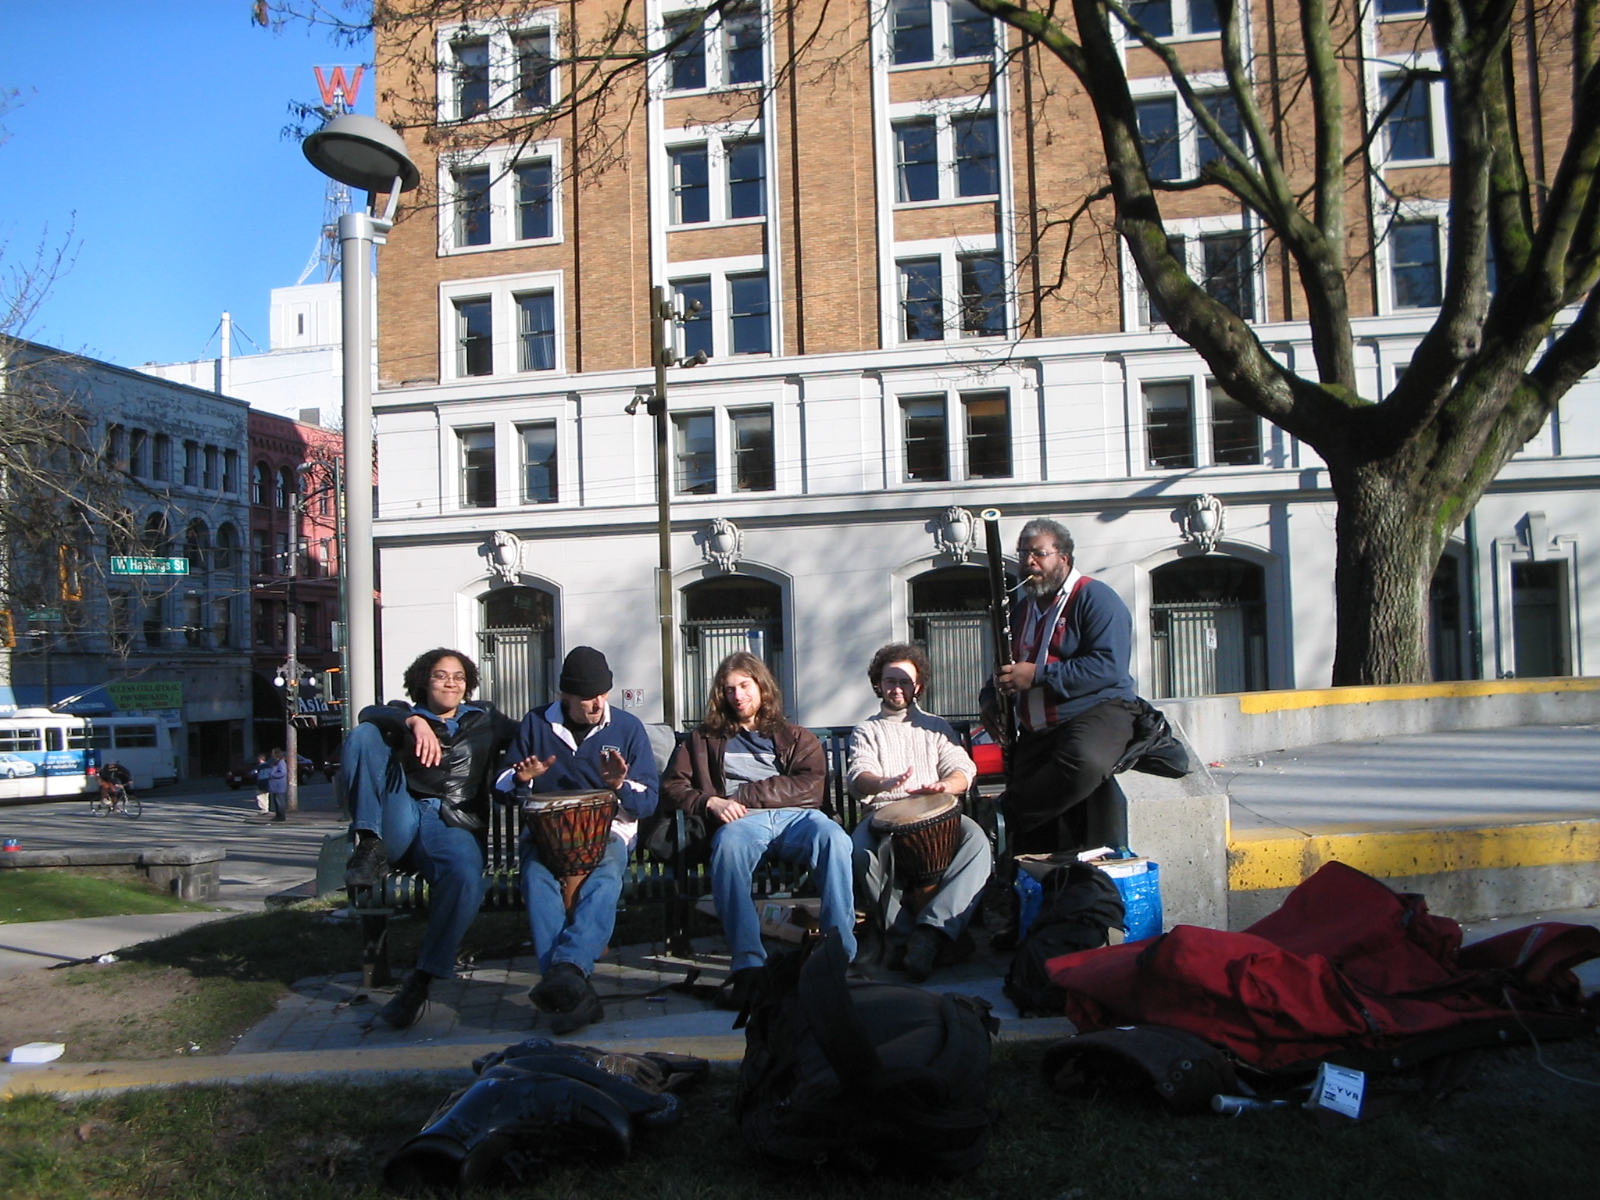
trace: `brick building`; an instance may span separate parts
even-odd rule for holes
[[[1333,498],[1317,455],[1228,396],[1146,301],[1104,204],[1087,202],[1105,174],[1095,117],[1063,67],[959,0],[868,0],[780,7],[729,5],[673,50],[524,137],[505,132],[568,95],[595,93],[589,67],[573,61],[614,15],[609,3],[483,6],[482,20],[379,32],[380,115],[404,126],[426,183],[381,250],[376,539],[385,594],[382,678],[390,691],[413,653],[446,640],[481,655],[490,696],[517,711],[547,695],[560,654],[580,642],[603,647],[643,716],[660,715],[652,423],[635,399],[651,389],[649,288],[664,285],[682,311],[673,354],[708,362],[669,371],[673,448],[673,592],[680,717],[700,710],[707,672],[730,647],[752,645],[771,660],[803,721],[854,722],[867,708],[862,668],[876,644],[909,636],[928,644],[941,673],[930,706],[967,716],[988,659],[972,512],[1002,508],[1006,540],[1033,514],[1063,518],[1078,536],[1080,566],[1117,588],[1136,615],[1135,679],[1151,697],[1326,684],[1332,657]],[[1440,677],[1579,673],[1599,650],[1582,611],[1583,582],[1599,568],[1578,535],[1600,462],[1588,380],[1496,481],[1452,541],[1433,586],[1434,663]],[[1351,129],[1390,103],[1371,168],[1352,166],[1350,215],[1362,394],[1385,395],[1407,363],[1441,301],[1446,148],[1442,83],[1399,87],[1409,67],[1430,65],[1421,0],[1379,0],[1348,33],[1361,102]],[[1247,319],[1286,362],[1310,358],[1305,302],[1280,255],[1217,188],[1199,187],[1161,200],[1193,278]],[[1125,52],[1148,163],[1163,178],[1192,179],[1216,148],[1195,125],[1156,54],[1132,44]],[[1151,0],[1139,6],[1225,128],[1236,121],[1222,88],[1216,9],[1204,0]],[[1540,155],[1559,156],[1566,86],[1558,63],[1523,76],[1519,106]],[[1287,108],[1280,135],[1291,162],[1309,140],[1273,58],[1263,56],[1261,86]],[[696,0],[650,0],[645,37],[662,47],[698,15]],[[1293,15],[1260,8],[1251,29],[1261,49],[1293,35]]]

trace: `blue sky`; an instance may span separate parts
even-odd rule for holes
[[[236,326],[266,349],[269,288],[295,284],[316,246],[324,201],[324,179],[305,160],[297,143],[280,136],[291,100],[312,101],[318,95],[312,66],[361,62],[369,51],[334,45],[323,32],[294,27],[277,34],[250,24],[250,0],[160,0],[142,5],[89,0],[0,0],[0,88],[22,93],[0,123],[10,138],[0,145],[0,273],[28,263],[42,238],[57,246],[71,229],[76,262],[55,286],[23,336],[126,366],[215,355],[214,331],[225,308],[233,314]],[[358,108],[371,113],[371,74],[363,81]],[[249,342],[236,337],[235,352],[253,352]]]

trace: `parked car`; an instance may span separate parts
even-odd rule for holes
[[[0,778],[12,779],[37,775],[37,765],[12,753],[0,753]]]
[[[254,788],[258,786],[256,771],[259,764],[251,763],[237,763],[229,767],[224,776],[225,781],[230,789],[235,790],[247,786]],[[302,755],[298,757],[298,783],[303,784],[308,782],[317,765],[310,759]]]

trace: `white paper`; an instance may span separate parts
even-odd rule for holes
[[[9,1061],[13,1063],[24,1063],[31,1064],[46,1063],[59,1058],[63,1055],[65,1047],[63,1043],[32,1042],[15,1047],[10,1053]]]
[[[1319,1068],[1308,1107],[1328,1109],[1353,1119],[1359,1118],[1363,1102],[1365,1079],[1363,1072],[1323,1063]]]

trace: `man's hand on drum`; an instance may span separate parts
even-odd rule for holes
[[[513,765],[514,777],[518,783],[526,784],[540,777],[554,766],[556,762],[556,756],[552,755],[542,761],[534,754]]]
[[[914,786],[908,790],[908,795],[952,794],[964,794],[968,788],[968,781],[963,773],[955,772],[931,784]]]
[[[727,824],[746,816],[749,810],[736,800],[724,797],[714,796],[707,800],[707,810],[721,822]]]
[[[612,747],[601,750],[599,765],[600,776],[605,787],[612,790],[619,789],[628,777],[628,764],[620,752]]]
[[[441,761],[442,754],[440,744],[431,722],[419,715],[414,715],[406,719],[406,726],[413,734],[415,756],[422,767],[434,767]]]

